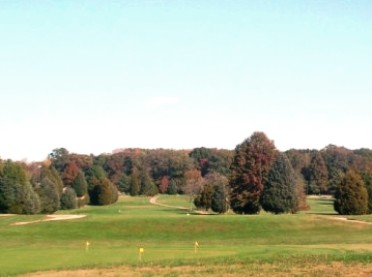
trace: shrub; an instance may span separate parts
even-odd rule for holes
[[[335,196],[334,207],[336,211],[340,214],[345,215],[355,215],[366,214],[368,210],[368,195],[367,190],[363,181],[361,177],[356,173],[350,170],[344,177],[341,181],[337,188],[335,192]]]

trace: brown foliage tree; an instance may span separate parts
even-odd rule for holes
[[[265,134],[261,132],[255,132],[252,136],[236,147],[235,153],[231,167],[230,185],[231,191],[231,207],[236,213],[245,214],[254,214],[260,212],[260,205],[259,201],[263,191],[264,185],[264,180],[271,167],[275,154],[275,147],[273,142],[267,138]]]

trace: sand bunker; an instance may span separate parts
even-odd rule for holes
[[[86,215],[81,214],[79,215],[47,215],[45,219],[38,220],[34,221],[21,222],[17,222],[11,225],[24,225],[36,223],[48,221],[66,220],[79,219],[86,217]]]

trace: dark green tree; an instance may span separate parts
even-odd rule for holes
[[[46,177],[41,180],[40,184],[38,184],[36,188],[36,192],[38,193],[40,199],[41,213],[50,214],[60,209],[60,197],[58,192],[57,187],[48,177]]]
[[[111,182],[110,182],[111,198],[111,202],[110,204],[117,202],[119,198],[119,192],[116,186]]]
[[[194,161],[196,168],[200,170],[203,177],[212,172],[217,172],[223,175],[227,176],[230,172],[230,167],[232,159],[232,151],[227,150],[213,149],[202,147],[200,148],[196,148],[191,151],[189,155]]]
[[[72,180],[71,186],[75,191],[77,195],[78,203],[78,207],[81,207],[87,205],[90,201],[90,197],[88,191],[88,183],[85,176],[84,172],[82,170],[78,170],[76,177]]]
[[[320,152],[316,151],[312,156],[309,167],[308,191],[308,194],[314,194],[327,193],[328,187],[328,171],[324,160]]]
[[[53,167],[57,169],[58,172],[62,172],[65,168],[70,159],[69,158],[69,151],[64,148],[56,148],[58,149],[54,149],[48,156],[48,157],[52,163]]]
[[[86,178],[88,185],[88,190],[89,194],[90,204],[95,205],[108,205],[113,203],[117,201],[118,197],[118,193],[117,189],[113,183],[108,179],[105,172],[102,167],[103,166],[98,165],[94,165],[93,167],[86,169]]]
[[[226,177],[219,173],[215,172],[211,172],[206,175],[204,179],[203,185],[198,195],[194,198],[194,203],[197,208],[207,210],[211,209],[216,212],[220,213],[224,213],[228,208],[227,198],[228,190],[227,192],[228,180]]]
[[[26,174],[23,168],[20,164],[8,160],[2,165],[2,169],[0,173],[0,212],[4,213],[27,214],[34,214],[40,212],[40,201],[38,196],[35,192],[30,184],[27,179]]]
[[[310,207],[308,203],[307,204],[307,199],[305,191],[305,187],[306,187],[304,178],[295,172],[296,191],[296,196],[298,203],[298,211],[305,211],[310,209]]]
[[[178,190],[177,186],[177,182],[173,179],[171,179],[168,186],[167,193],[168,194],[173,195],[177,194]]]
[[[126,193],[124,194],[129,194],[130,192],[130,178],[127,174],[123,173],[122,173],[117,183],[118,189],[121,192]]]
[[[230,201],[233,211],[240,214],[257,214],[260,210],[260,200],[264,187],[264,180],[271,167],[276,149],[273,142],[267,138],[265,134],[261,132],[255,132],[252,136],[236,147],[231,169],[230,181],[229,182],[231,194]]]
[[[138,169],[137,168],[133,168],[133,170],[130,181],[130,195],[132,196],[136,196],[140,194],[141,186],[141,175]]]
[[[368,196],[368,213],[371,214],[372,214],[372,172],[367,172],[362,175],[363,177],[364,182],[367,190]]]
[[[197,208],[199,209],[203,209],[206,211],[207,211],[211,208],[212,204],[213,184],[211,183],[204,183],[199,193],[198,193],[194,199],[194,203]]]
[[[212,195],[211,207],[212,211],[216,212],[221,214],[227,212],[229,207],[228,202],[228,194],[227,187],[224,185],[220,184],[216,184],[214,187]]]
[[[101,183],[96,185],[94,188],[92,193],[90,197],[91,201],[91,204],[96,205],[108,205],[112,203],[112,199],[113,199],[111,187],[108,179],[104,179]]]
[[[342,215],[355,215],[366,214],[368,211],[368,195],[366,187],[360,175],[353,171],[348,171],[337,188],[335,194],[334,208],[337,212]]]
[[[281,153],[277,153],[276,157],[270,171],[269,172],[265,184],[261,202],[262,206],[265,211],[277,214],[282,213],[293,213],[297,211],[298,203],[296,195],[296,186],[295,173],[288,159],[285,154]]]
[[[88,185],[84,174],[81,170],[79,170],[76,176],[72,181],[72,187],[75,191],[77,195],[77,197],[82,197],[87,194],[88,189]]]
[[[108,205],[113,203],[117,201],[118,199],[118,192],[116,188],[110,181],[108,178],[104,178],[106,179],[101,180],[101,182],[95,186],[90,196],[92,206],[93,205]]]
[[[65,187],[62,194],[61,199],[60,198],[61,203],[60,207],[64,210],[75,209],[78,207],[78,203],[77,196],[74,190],[70,187]]]
[[[40,185],[41,181],[45,178],[49,179],[54,185],[60,197],[62,193],[63,187],[63,183],[61,178],[58,173],[54,167],[48,164],[49,165],[39,165],[38,168],[33,174],[31,178],[31,183],[32,181],[33,186]]]
[[[158,193],[158,189],[146,170],[143,170],[141,173],[141,178],[140,193],[141,195],[152,196],[156,195]]]

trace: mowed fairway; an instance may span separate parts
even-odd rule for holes
[[[346,272],[351,276],[372,276],[372,216],[352,217],[353,220],[342,220],[333,212],[331,199],[309,199],[313,210],[295,215],[278,215],[264,214],[251,216],[229,215],[200,215],[178,207],[191,207],[188,198],[179,196],[160,196],[156,202],[179,208],[157,206],[149,203],[149,198],[139,198],[123,197],[115,205],[103,207],[88,207],[58,214],[85,214],[85,218],[57,221],[41,221],[45,216],[0,216],[0,276],[17,275],[34,272],[49,271],[45,273],[38,273],[37,276],[189,276],[197,275],[226,276],[292,276],[344,276]],[[30,224],[20,225],[13,224],[28,221],[36,221]],[[139,248],[143,248],[144,252],[140,261]],[[195,249],[195,241],[199,243],[199,248]],[[359,222],[358,219],[371,222]]]

